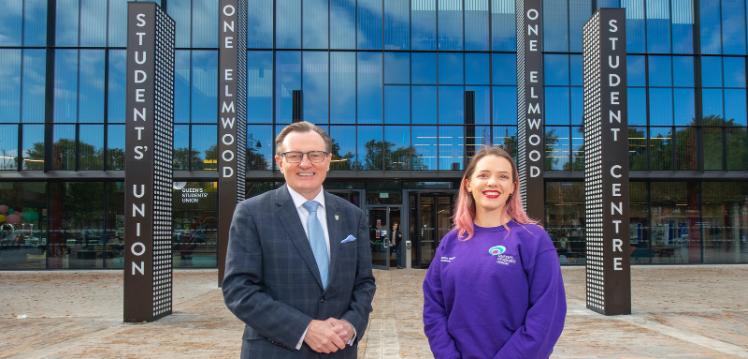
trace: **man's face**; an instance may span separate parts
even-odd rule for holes
[[[300,163],[291,163],[280,154],[288,152],[295,151],[306,153],[310,151],[327,151],[325,143],[322,137],[317,133],[313,131],[307,132],[292,132],[287,135],[281,145],[280,151],[275,158],[276,163],[283,174],[286,182],[290,187],[308,199],[314,198],[319,192],[329,170],[331,157],[329,155],[325,157],[323,161],[319,163],[314,163],[310,161],[307,155],[304,155]]]

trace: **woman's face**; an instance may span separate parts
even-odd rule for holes
[[[471,193],[476,205],[476,209],[482,209],[486,211],[492,211],[504,208],[509,197],[515,190],[515,185],[511,163],[505,158],[492,155],[488,155],[480,159],[477,163],[474,171],[470,178],[466,180],[466,190]]]

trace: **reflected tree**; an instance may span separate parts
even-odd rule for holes
[[[365,145],[366,153],[364,161],[359,165],[361,169],[370,170],[424,170],[425,166],[421,158],[417,156],[416,149],[412,146],[395,148],[393,143],[386,141],[369,140]]]

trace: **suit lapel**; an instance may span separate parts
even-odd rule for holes
[[[336,268],[340,247],[340,241],[344,238],[344,234],[342,230],[341,214],[337,205],[335,197],[325,191],[325,202],[328,232],[330,244],[330,264],[329,268],[330,270],[328,287],[334,280],[337,272]]]
[[[289,192],[285,185],[283,187],[276,189],[276,210],[275,214],[280,220],[283,227],[309,269],[312,273],[318,284],[322,287],[319,270],[306,234],[301,223],[299,216]]]

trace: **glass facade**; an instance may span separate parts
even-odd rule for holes
[[[388,205],[405,205],[405,199],[453,194],[470,152],[484,144],[501,145],[513,154],[517,148],[516,29],[514,0],[249,0],[247,58],[247,147],[248,189],[255,194],[278,183],[280,176],[273,163],[275,134],[292,121],[294,90],[303,93],[302,117],[325,128],[334,140],[332,172],[326,186],[365,205],[386,201]],[[629,154],[631,171],[631,238],[633,263],[748,263],[748,93],[746,89],[747,25],[745,0],[543,0],[546,137],[546,223],[564,263],[584,264],[582,26],[598,7],[624,7],[627,17]],[[122,186],[124,159],[126,0],[0,0],[0,97],[0,268],[119,268],[122,264]],[[174,257],[176,267],[215,267],[216,232],[218,1],[170,0],[162,3],[176,22],[174,153],[175,183],[174,210]],[[409,234],[417,237],[423,230],[410,227]],[[475,103],[464,102],[469,91]],[[423,196],[408,191],[433,191]]]

